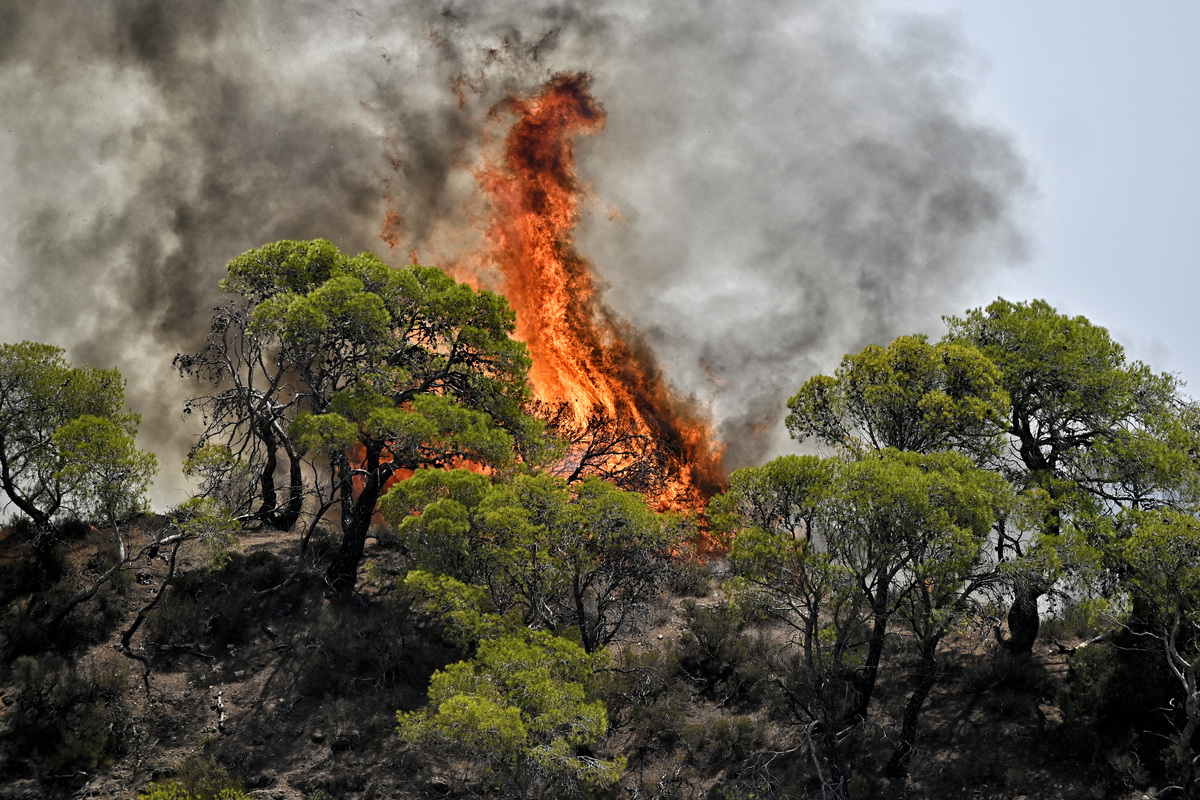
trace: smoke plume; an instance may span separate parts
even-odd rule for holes
[[[41,340],[65,346],[75,362],[119,367],[129,380],[131,405],[144,416],[142,444],[157,449],[166,469],[155,504],[183,499],[174,465],[189,441],[178,411],[190,389],[169,368],[173,354],[196,348],[219,296],[217,284],[230,257],[279,238],[330,238],[344,251],[375,250],[399,263],[470,264],[479,256],[487,202],[473,175],[483,154],[504,136],[491,112],[506,97],[531,93],[557,72],[588,72],[609,120],[603,134],[579,143],[579,170],[594,196],[577,244],[595,265],[609,305],[644,333],[676,388],[710,405],[733,467],[758,460],[779,444],[784,400],[808,375],[831,368],[842,353],[930,326],[940,314],[959,311],[956,292],[975,277],[1020,255],[1015,206],[1028,186],[1009,139],[974,119],[959,67],[962,45],[937,21],[892,17],[867,0],[784,1],[491,0],[487,2],[133,0],[0,0],[0,340]]]

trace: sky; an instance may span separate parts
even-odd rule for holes
[[[243,0],[94,0],[0,0],[0,341],[39,340],[62,346],[76,363],[119,367],[129,382],[129,404],[143,416],[141,443],[157,452],[164,470],[153,498],[157,508],[185,498],[177,464],[196,434],[181,418],[182,401],[197,389],[178,380],[170,358],[197,348],[219,294],[216,284],[229,258],[273,239],[326,237],[347,251],[373,250],[400,266],[415,251],[425,264],[476,263],[487,211],[472,172],[502,133],[504,98],[533,93],[556,71],[586,71],[609,118],[604,132],[576,144],[581,179],[590,193],[577,244],[593,263],[612,311],[631,322],[680,394],[711,414],[734,467],[758,462],[788,447],[782,404],[808,376],[833,369],[843,354],[914,331],[940,336],[940,318],[1004,297],[1040,299],[1109,328],[1133,357],[1178,374],[1200,392],[1200,351],[1193,347],[1200,241],[1200,1],[1150,0],[1136,4],[1089,0],[974,2],[947,0],[413,0]],[[389,253],[376,234],[389,209],[403,220],[404,247]]]
[[[1134,3],[1079,0],[988,2],[941,0],[899,0],[886,6],[941,16],[960,31],[969,48],[975,108],[1011,133],[1037,187],[1023,218],[1029,241],[1028,260],[1014,269],[998,270],[971,299],[982,304],[998,294],[1013,299],[1043,298],[1065,313],[1080,314],[1109,329],[1131,356],[1184,379],[1192,396],[1200,396],[1200,57],[1200,2],[1167,0]]]

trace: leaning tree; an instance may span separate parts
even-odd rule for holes
[[[525,414],[529,359],[524,346],[510,338],[515,318],[503,297],[458,283],[437,269],[419,266],[392,268],[372,254],[344,255],[327,240],[274,242],[234,258],[221,285],[231,299],[217,310],[204,349],[175,359],[180,371],[214,387],[212,392],[193,399],[188,408],[204,413],[206,428],[199,445],[215,446],[234,473],[254,477],[256,507],[247,514],[274,525],[291,526],[300,512],[307,487],[301,464],[310,458],[328,491],[326,502],[340,505],[342,540],[325,574],[328,585],[338,594],[351,594],[376,502],[396,474],[423,466],[479,465],[494,468],[511,462],[517,444],[539,438],[540,425]],[[275,483],[286,474],[287,500],[279,500]],[[209,465],[222,463],[222,458],[208,458]]]
[[[140,417],[125,410],[125,384],[118,370],[76,367],[68,363],[61,348],[32,341],[0,345],[0,488],[9,502],[32,521],[39,582],[45,585],[47,567],[54,543],[58,520],[67,515],[88,515],[102,518],[114,528],[121,559],[125,558],[124,541],[117,521],[144,508],[145,493],[157,467],[154,455],[137,449],[134,440]]]

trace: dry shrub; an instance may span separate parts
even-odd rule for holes
[[[25,656],[17,659],[12,668],[13,681],[17,688],[17,712],[7,741],[9,772],[45,776],[73,775],[92,772],[111,763],[123,753],[128,743],[132,716],[123,696],[129,679],[127,662],[114,653],[84,657],[76,663],[52,654],[39,657]]]
[[[712,571],[709,565],[693,556],[680,558],[672,562],[667,583],[668,588],[672,594],[678,597],[686,597],[703,598],[709,594]]]
[[[303,693],[318,696],[345,696],[368,692],[385,695],[391,695],[426,676],[436,667],[418,664],[418,650],[409,646],[413,624],[412,613],[407,603],[393,598],[386,598],[374,605],[363,607],[346,604],[327,605],[313,612],[313,620],[305,634],[299,676],[299,688]]]
[[[104,640],[126,619],[129,590],[133,582],[132,571],[119,570],[87,601],[77,606],[55,627],[48,625],[56,613],[75,595],[104,573],[118,560],[118,549],[111,532],[95,530],[89,525],[75,521],[64,522],[55,540],[60,545],[48,551],[39,567],[31,542],[21,543],[12,557],[0,565],[0,630],[0,663],[9,663],[17,657],[55,651],[65,654],[79,651]],[[84,559],[78,570],[72,566],[65,547],[61,546],[64,541]],[[32,523],[14,525],[13,537],[32,537]]]
[[[244,645],[255,635],[257,628],[255,613],[251,608],[250,599],[254,593],[276,586],[287,576],[287,565],[270,551],[258,551],[247,555],[235,553],[221,569],[214,571],[200,569],[178,573],[161,602],[147,617],[145,638],[159,648],[188,647],[202,645],[220,647]]]
[[[712,768],[739,764],[745,761],[761,748],[766,740],[766,729],[762,722],[750,716],[735,716],[731,718],[719,717],[704,722],[687,724],[682,728],[682,739],[693,761],[704,767]]]
[[[769,676],[766,659],[769,648],[765,639],[750,629],[750,622],[743,612],[725,603],[709,606],[688,601],[683,605],[685,628],[677,645],[677,656],[680,671],[697,684],[702,694],[723,704],[752,705],[760,703],[765,695]]]

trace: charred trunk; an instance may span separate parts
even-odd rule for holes
[[[373,500],[368,507],[362,504],[362,495],[355,504],[355,509],[350,515],[343,515],[343,530],[342,541],[326,570],[325,577],[326,582],[334,594],[343,597],[353,595],[356,585],[358,568],[364,554],[365,544],[374,508]]]
[[[905,797],[910,765],[915,751],[915,744],[919,715],[928,696],[937,681],[939,669],[935,656],[936,649],[941,637],[937,636],[931,641],[924,643],[922,647],[922,663],[917,685],[905,704],[900,735],[894,746],[894,751],[885,768],[885,774],[893,788],[893,796],[899,800]]]
[[[285,451],[288,457],[289,465],[289,485],[287,505],[281,509],[277,509],[268,521],[277,530],[290,530],[298,521],[303,508],[304,490],[301,460],[298,454],[293,452],[290,447],[285,446]]]
[[[338,470],[342,499],[342,542],[326,570],[325,581],[336,596],[346,597],[353,596],[357,580],[357,572],[364,553],[365,543],[383,483],[380,473],[378,452],[368,451],[360,476],[363,482],[361,490],[355,495],[351,466],[345,456],[339,456],[341,463]]]
[[[352,595],[356,586],[358,565],[361,561],[365,545],[366,529],[344,530],[342,542],[325,572],[325,580],[333,594],[344,597]]]
[[[855,704],[849,718],[859,724],[866,720],[877,678],[890,616],[888,607],[890,586],[884,581],[876,591],[873,604],[874,610],[874,625],[864,664],[853,675],[851,682],[855,695]]]
[[[1014,599],[1008,614],[1009,638],[1003,642],[1006,648],[1016,654],[1031,654],[1040,629],[1040,618],[1038,608],[1038,602],[1044,591],[1037,587],[1020,582],[1015,588]]]
[[[265,459],[260,480],[259,492],[261,500],[261,504],[258,514],[259,518],[271,524],[277,508],[277,493],[275,485],[275,473],[277,466],[277,447],[273,433],[268,426],[264,426],[260,431],[265,451]]]

